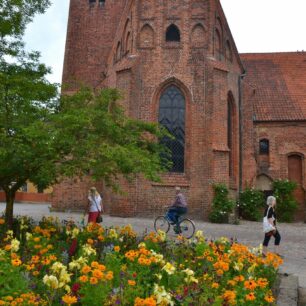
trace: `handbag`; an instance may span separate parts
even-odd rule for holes
[[[98,223],[102,223],[103,222],[103,218],[100,210],[99,209],[97,204],[95,198],[93,198],[94,201],[99,213],[96,218],[96,222]]]
[[[268,233],[275,230],[275,227],[269,222],[268,218],[269,210],[271,207],[269,207],[269,208],[266,215],[264,216],[263,221],[263,231],[264,233]]]

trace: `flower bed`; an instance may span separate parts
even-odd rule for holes
[[[194,240],[185,240],[179,236],[175,239],[168,239],[165,233],[151,233],[138,237],[130,226],[106,229],[98,225],[90,225],[84,228],[79,228],[72,224],[63,227],[53,219],[44,219],[37,225],[31,224],[28,219],[21,219],[15,233],[5,230],[5,223],[0,218],[0,305],[138,305],[275,305],[271,289],[277,274],[277,268],[283,262],[279,257],[271,253],[261,258],[259,249],[250,250],[245,246],[224,238],[214,241],[206,241],[201,231],[197,232]]]

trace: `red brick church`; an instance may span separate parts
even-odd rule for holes
[[[70,7],[64,66],[63,83],[80,82],[96,87],[118,87],[124,94],[123,105],[130,116],[144,120],[158,122],[168,128],[176,138],[168,144],[172,151],[173,169],[162,176],[162,183],[156,184],[139,177],[131,184],[123,184],[126,195],[115,195],[105,190],[102,183],[97,185],[104,194],[106,209],[110,214],[121,216],[150,215],[161,210],[161,206],[170,203],[174,195],[174,186],[180,186],[187,196],[191,215],[207,220],[213,195],[212,183],[225,182],[234,196],[247,185],[269,192],[273,179],[286,178],[296,181],[298,185],[295,195],[299,203],[299,210],[295,220],[305,220],[306,157],[306,52],[253,54],[239,54],[219,0],[70,0]],[[84,208],[88,188],[91,183],[84,179],[64,182],[54,188],[52,204],[54,208]]]

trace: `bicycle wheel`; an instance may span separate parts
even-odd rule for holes
[[[158,231],[159,230],[164,231],[166,233],[169,231],[170,227],[170,225],[168,221],[165,217],[166,216],[159,216],[155,219],[154,224],[154,228],[157,233]]]
[[[192,237],[194,235],[195,229],[195,225],[192,220],[191,220],[187,218],[183,218],[179,223],[180,234],[184,237],[188,239]]]

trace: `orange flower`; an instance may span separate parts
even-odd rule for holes
[[[93,239],[88,238],[87,241],[88,244],[92,245],[94,243]]]
[[[120,246],[115,246],[114,249],[115,252],[119,252],[120,250]]]
[[[15,259],[11,260],[11,262],[13,266],[19,266],[23,263],[22,262],[21,260],[17,258],[18,259]]]
[[[229,303],[233,303],[235,301],[236,295],[235,291],[227,290],[226,290],[222,296],[224,300],[228,301]]]
[[[106,270],[106,269],[105,265],[101,264],[100,263],[97,267],[101,272],[102,270],[102,272]]]
[[[256,299],[254,292],[251,292],[245,296],[245,299],[248,301],[252,301]]]
[[[65,304],[70,305],[77,303],[77,298],[74,296],[68,295],[66,295],[62,297],[62,300]]]
[[[128,280],[128,284],[131,286],[135,286],[136,284],[137,283],[133,280]]]
[[[220,269],[219,268],[216,272],[218,276],[222,276],[224,273],[224,271]]]
[[[105,275],[105,277],[107,280],[112,280],[113,278],[113,273],[114,272],[110,271],[106,273],[108,274]]]
[[[98,279],[102,279],[104,275],[103,274],[100,270],[96,269],[92,271],[93,278],[94,277]]]
[[[88,281],[88,277],[85,275],[83,275],[79,277],[79,280],[84,283]]]
[[[94,268],[98,268],[99,264],[98,262],[94,261],[91,263],[91,267]]]
[[[97,284],[98,283],[98,279],[95,277],[91,277],[90,280],[90,284]]]
[[[244,282],[244,286],[245,288],[253,291],[257,286],[256,282],[253,280],[248,280]]]
[[[267,301],[269,303],[273,303],[275,300],[273,296],[271,295],[266,295],[264,299],[266,300],[264,301]]]
[[[82,268],[81,272],[85,274],[89,273],[91,271],[91,267],[90,267],[87,265],[86,265]]]
[[[257,285],[261,288],[265,288],[268,284],[268,280],[265,278],[259,278],[257,281]]]
[[[219,284],[215,282],[213,283],[212,283],[211,287],[214,288],[219,288]]]
[[[0,218],[0,225],[4,224],[5,222],[6,221],[2,218]]]

